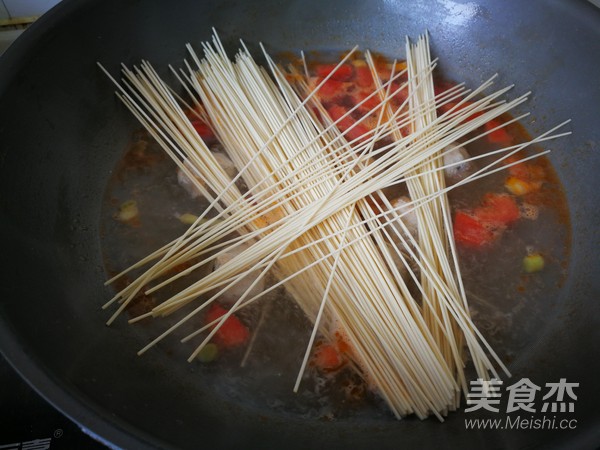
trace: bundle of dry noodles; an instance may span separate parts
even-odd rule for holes
[[[471,320],[454,245],[447,194],[449,190],[510,166],[507,160],[532,143],[554,138],[554,129],[529,142],[496,151],[494,161],[452,186],[445,186],[443,160],[449,145],[476,131],[482,125],[524,102],[526,95],[508,102],[499,100],[510,87],[484,95],[492,80],[472,92],[459,85],[435,95],[432,74],[437,63],[431,60],[427,36],[406,44],[406,68],[382,80],[369,53],[365,58],[377,86],[369,98],[378,100],[367,116],[376,122],[360,139],[336,126],[355,109],[334,120],[319,101],[318,93],[331,74],[316,86],[294,68],[282,69],[264,52],[268,67],[259,67],[245,47],[231,61],[215,33],[212,43],[204,43],[202,60],[188,44],[191,60],[181,72],[173,71],[190,100],[182,100],[146,61],[132,70],[123,67],[124,77],[117,94],[195,186],[211,204],[183,235],[157,250],[121,274],[144,267],[144,271],[105,305],[119,304],[110,324],[140,292],[152,293],[227,254],[236,254],[200,280],[190,276],[187,287],[132,321],[181,313],[181,319],[141,350],[141,354],[207,308],[214,301],[239,285],[246,287],[227,314],[183,339],[207,333],[189,359],[193,360],[231,314],[265,296],[268,292],[283,284],[314,325],[295,387],[299,384],[317,333],[329,339],[341,334],[349,344],[354,368],[385,400],[397,418],[413,413],[422,419],[432,414],[442,420],[447,411],[456,409],[467,386],[464,370],[465,348],[480,378],[498,377],[496,366],[508,372]],[[195,131],[186,112],[192,109],[210,126],[237,170],[235,177],[228,173]],[[382,191],[387,187],[406,184],[411,200],[397,207]],[[259,293],[254,289],[269,272],[276,275],[278,282]],[[408,91],[408,97],[398,108],[390,101],[400,88]],[[406,215],[416,214],[416,232],[407,228]],[[457,105],[438,117],[435,109],[450,103]],[[355,48],[333,69],[332,74],[355,52]],[[185,263],[190,267],[174,274],[172,269]]]

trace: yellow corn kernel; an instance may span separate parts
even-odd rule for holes
[[[134,200],[129,200],[120,205],[119,211],[117,215],[117,219],[124,222],[130,221],[138,216],[139,212],[137,204]]]
[[[527,182],[515,177],[509,177],[505,183],[505,188],[514,195],[521,196],[531,192],[532,186]]]

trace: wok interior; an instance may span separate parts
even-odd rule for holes
[[[265,448],[285,441],[290,448],[311,446],[350,447],[414,445],[429,446],[451,443],[477,448],[490,441],[504,447],[549,443],[556,446],[589,442],[598,419],[593,385],[599,362],[588,351],[598,339],[598,319],[597,208],[598,130],[593,121],[600,99],[598,62],[584,55],[600,51],[600,15],[591,5],[532,2],[497,5],[492,2],[458,3],[443,0],[436,3],[348,2],[282,2],[272,1],[222,2],[184,2],[175,8],[164,2],[127,3],[112,1],[65,2],[33,26],[4,57],[0,79],[0,176],[3,276],[0,310],[2,351],[35,387],[81,424],[118,445],[194,447],[200,446],[228,447],[258,443]],[[94,64],[99,60],[115,74],[121,61],[132,65],[145,57],[158,66],[182,62],[185,42],[196,44],[209,38],[213,25],[233,51],[240,37],[252,46],[263,41],[272,54],[286,50],[343,50],[356,44],[392,56],[403,56],[404,35],[414,37],[427,29],[431,33],[432,49],[447,77],[475,86],[498,71],[498,86],[516,83],[517,94],[532,89],[532,100],[525,105],[536,121],[526,124],[533,135],[571,117],[573,136],[552,143],[551,159],[565,187],[571,209],[573,236],[569,275],[551,309],[545,312],[546,322],[535,344],[524,349],[510,367],[514,381],[526,376],[539,384],[564,378],[581,384],[575,414],[580,419],[577,433],[554,434],[464,430],[464,413],[452,413],[443,426],[434,420],[352,419],[324,423],[271,414],[221,397],[200,386],[191,366],[159,349],[141,358],[135,357],[142,336],[122,321],[107,330],[103,325],[108,315],[99,308],[113,293],[102,285],[106,277],[100,249],[99,222],[102,197],[108,178],[136,124],[112,93],[114,89]]]

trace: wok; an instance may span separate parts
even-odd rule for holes
[[[0,69],[0,234],[2,242],[0,281],[0,339],[2,353],[31,385],[60,410],[98,438],[116,447],[131,448],[409,448],[455,447],[466,448],[592,448],[600,444],[598,396],[600,307],[599,218],[600,129],[597,122],[600,100],[600,11],[586,1],[385,1],[256,0],[250,1],[66,0],[32,25],[2,58]],[[533,95],[527,106],[537,120],[527,125],[534,134],[570,117],[573,135],[553,144],[551,158],[567,193],[572,221],[572,246],[567,276],[533,341],[510,365],[515,381],[526,376],[539,384],[564,378],[580,383],[574,416],[578,421],[577,430],[555,431],[464,430],[465,412],[452,413],[446,422],[358,418],[326,422],[256,409],[242,401],[223,397],[200,385],[188,365],[158,351],[137,359],[140,337],[122,321],[109,329],[102,326],[108,316],[99,307],[109,298],[99,236],[100,200],[111,172],[136,124],[112,94],[113,88],[94,64],[99,60],[115,74],[120,62],[131,64],[148,57],[157,66],[182,61],[185,42],[197,43],[208,38],[214,25],[228,44],[241,37],[253,45],[262,40],[273,54],[285,50],[344,50],[356,44],[393,56],[402,55],[403,39],[430,30],[434,55],[442,56],[446,76],[474,86],[498,71],[500,86],[515,82],[520,92],[532,89]]]

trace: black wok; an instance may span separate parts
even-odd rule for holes
[[[32,26],[4,55],[0,67],[0,259],[0,339],[2,353],[34,388],[77,423],[105,441],[124,448],[362,448],[439,447],[478,448],[594,448],[600,444],[600,419],[598,399],[600,304],[599,221],[600,128],[597,123],[600,101],[600,11],[586,1],[413,1],[252,1],[66,0]],[[475,85],[498,71],[501,85],[516,82],[520,92],[532,89],[533,97],[527,106],[537,120],[528,127],[534,133],[571,117],[573,135],[552,145],[551,159],[567,191],[572,221],[572,245],[567,277],[534,342],[510,366],[516,380],[525,376],[543,383],[563,378],[580,383],[575,413],[577,430],[555,431],[465,431],[463,412],[451,414],[447,422],[351,419],[325,422],[255,410],[241,402],[224,398],[200,386],[187,364],[157,352],[136,359],[141,340],[123,321],[108,329],[103,324],[108,316],[99,308],[112,294],[103,284],[105,277],[99,238],[100,200],[111,172],[136,124],[112,94],[113,89],[94,64],[99,60],[115,73],[120,62],[133,63],[144,57],[159,65],[181,62],[186,42],[198,43],[208,38],[214,25],[228,43],[241,37],[252,44],[264,41],[272,52],[303,49],[346,49],[356,44],[391,55],[402,55],[403,38],[430,30],[434,55],[442,56],[446,76]]]

